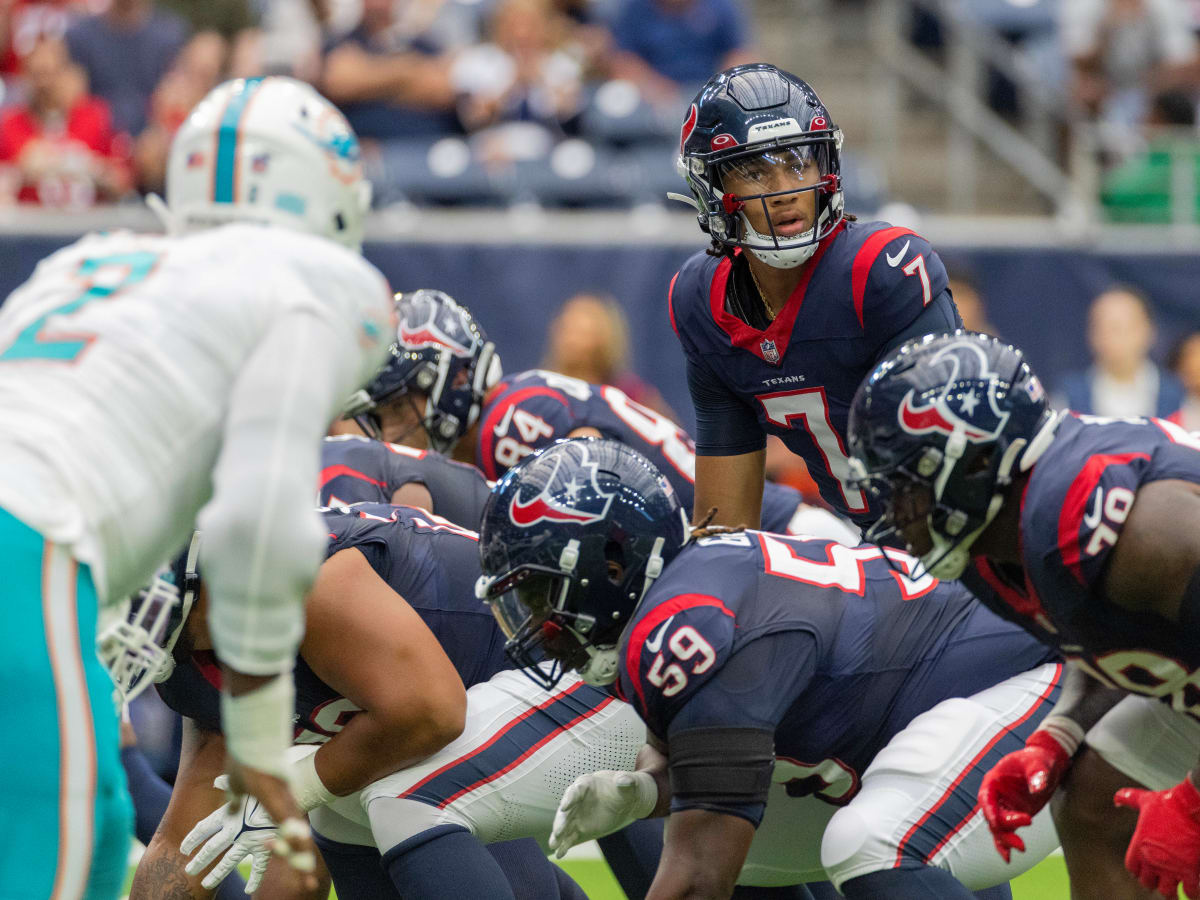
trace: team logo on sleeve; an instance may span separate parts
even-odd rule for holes
[[[917,401],[915,388],[905,395],[898,409],[899,423],[904,430],[913,434],[937,432],[947,435],[960,431],[969,441],[980,442],[993,440],[1002,432],[1010,413],[999,411],[996,393],[1006,389],[998,374],[990,369],[983,347],[972,341],[965,340],[949,344],[928,361],[927,367],[940,367],[948,372],[940,387],[923,392],[922,401],[926,395],[935,394],[932,399],[924,402]]]
[[[603,520],[607,514],[615,494],[601,490],[597,480],[597,464],[589,459],[586,448],[580,447],[581,456],[578,463],[570,467],[570,473],[562,473],[562,462],[568,455],[564,453],[555,456],[555,468],[539,493],[529,500],[523,500],[517,491],[508,510],[511,521],[521,527],[528,527],[543,521],[562,523],[587,524]]]

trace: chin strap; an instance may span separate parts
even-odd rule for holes
[[[168,235],[173,235],[178,232],[174,217],[169,207],[162,197],[155,193],[146,195],[145,201],[147,206],[160,221]]]

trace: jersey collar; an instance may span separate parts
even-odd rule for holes
[[[778,315],[763,331],[749,325],[725,309],[726,290],[732,267],[732,260],[727,257],[718,266],[710,286],[710,308],[714,321],[728,336],[732,345],[753,353],[770,365],[779,366],[786,354],[789,340],[809,283],[824,254],[845,228],[843,220],[828,236],[821,241],[811,259],[807,262],[803,276]],[[742,252],[739,248],[734,251],[735,256]]]

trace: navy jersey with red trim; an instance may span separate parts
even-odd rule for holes
[[[323,506],[336,506],[362,502],[390,503],[396,490],[409,483],[422,484],[429,491],[436,514],[466,528],[477,530],[489,492],[487,481],[475,467],[451,460],[433,451],[420,450],[353,435],[327,437],[322,446],[321,471],[318,490],[318,503]]]
[[[916,715],[949,697],[969,695],[1057,657],[1054,651],[980,605],[960,584],[902,577],[872,544],[848,547],[829,541],[748,531],[698,540],[670,563],[640,605],[620,645],[619,689],[656,735],[670,743],[672,734],[698,727],[742,727],[774,730],[777,777],[819,775],[829,784],[820,789],[825,799],[846,801],[872,757]],[[886,551],[897,565],[913,572],[913,558],[890,548]]]
[[[503,653],[504,639],[488,609],[474,595],[474,582],[480,573],[477,536],[418,508],[364,503],[323,511],[330,538],[327,556],[352,547],[361,551],[377,574],[416,611],[438,640],[467,687],[487,680],[497,672],[512,667]],[[169,679],[156,687],[168,706],[208,730],[220,730],[219,698],[220,672],[212,653],[200,650],[184,659],[177,655],[175,668]],[[295,742],[300,743],[324,743],[360,709],[321,680],[298,654],[295,667]]]
[[[1139,487],[1154,480],[1177,479],[1200,483],[1200,439],[1174,423],[1156,419],[1117,420],[1071,414],[1059,423],[1053,441],[1035,464],[1022,496],[1020,527],[1023,572],[977,557],[964,575],[964,582],[998,611],[1025,623],[1033,631],[1108,680],[1132,692],[1171,697],[1175,707],[1200,716],[1200,690],[1189,681],[1200,666],[1200,650],[1176,625],[1153,615],[1129,612],[1104,599],[1103,576]]]
[[[766,434],[774,434],[805,461],[827,504],[862,525],[879,515],[862,493],[849,487],[845,434],[850,404],[860,382],[890,346],[915,326],[925,331],[951,330],[962,325],[948,295],[946,270],[930,243],[912,231],[882,223],[845,223],[821,243],[806,267],[806,274],[774,321],[760,331],[729,311],[748,278],[741,254],[719,259],[701,251],[688,259],[670,283],[668,298],[671,321],[684,349],[698,422],[697,445],[701,455],[729,455],[762,449]],[[714,389],[723,400],[709,428],[705,412]]]
[[[530,370],[506,377],[487,397],[481,419],[476,459],[488,478],[495,480],[524,457],[583,427],[595,428],[603,437],[620,441],[650,459],[674,487],[682,505],[691,513],[694,497],[695,447],[690,435],[662,415],[638,403],[613,386],[594,384],[548,371]],[[763,530],[785,532],[803,497],[794,488],[770,483],[764,487],[762,518]]]

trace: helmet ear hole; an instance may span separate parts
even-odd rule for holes
[[[336,231],[340,233],[345,231],[346,226],[344,216],[339,212],[334,215],[334,226]]]

